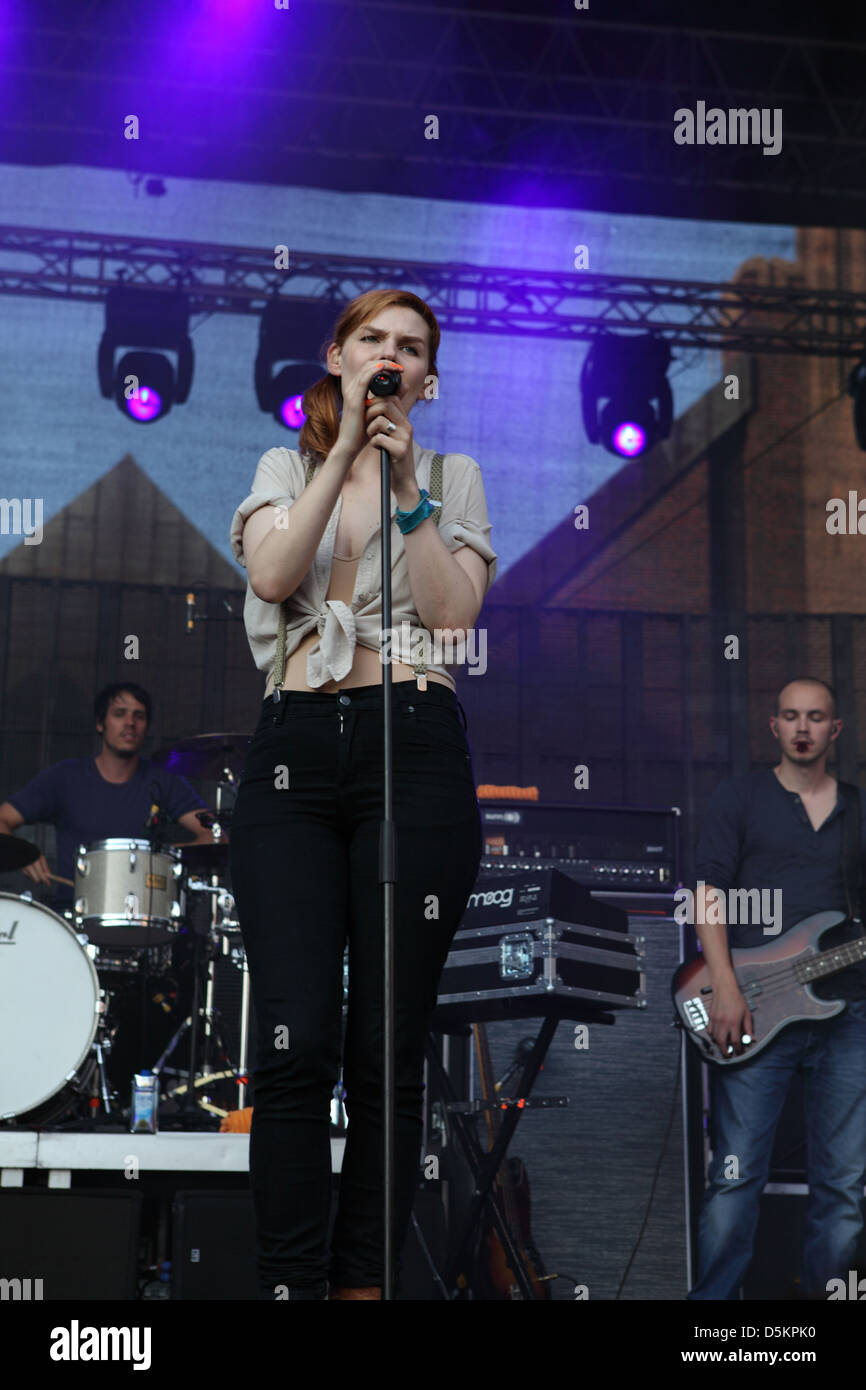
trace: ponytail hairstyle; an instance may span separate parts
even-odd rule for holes
[[[342,348],[350,334],[383,310],[394,306],[411,308],[419,314],[430,330],[430,344],[427,376],[438,375],[436,358],[440,340],[440,331],[437,319],[427,304],[411,292],[394,289],[367,291],[348,303],[342,311],[334,327],[333,335],[320,346],[320,358],[324,359],[332,341]],[[328,372],[303,394],[302,406],[306,419],[299,437],[299,452],[319,463],[323,462],[336,444],[339,431],[342,402],[340,378]]]

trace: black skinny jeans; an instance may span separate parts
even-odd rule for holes
[[[262,1295],[281,1285],[310,1292],[328,1278],[334,1286],[363,1287],[383,1284],[382,965],[382,888],[378,881],[378,833],[382,810],[382,687],[352,687],[339,694],[283,692],[279,703],[267,698],[246,760],[231,827],[232,882],[250,973],[258,1030],[250,1161]],[[474,884],[481,855],[481,828],[470,755],[453,691],[431,681],[422,693],[414,681],[393,683],[394,810],[397,865],[395,897],[395,1264],[407,1234],[420,1159],[424,1041],[444,962]],[[348,1123],[337,1213],[328,1257],[331,1171],[329,1116],[333,1089],[338,1080],[342,1027],[342,962],[349,941],[349,995],[343,1075]]]

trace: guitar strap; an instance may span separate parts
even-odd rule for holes
[[[838,785],[839,792],[845,803],[842,832],[842,872],[846,897],[848,916],[861,926],[861,895],[862,858],[860,849],[861,827],[861,800],[859,786],[839,780]]]

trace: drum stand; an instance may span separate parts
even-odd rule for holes
[[[94,1066],[88,1069],[74,1089],[65,1108],[60,1114],[38,1126],[47,1130],[80,1130],[84,1122],[94,1128],[98,1123],[118,1127],[123,1121],[118,1092],[109,1088],[105,1059],[106,1054],[111,1050],[111,1030],[109,1019],[111,991],[102,986],[103,1002],[96,1033],[90,1047]],[[98,1099],[101,1105],[93,1104]]]
[[[224,918],[222,924],[216,929],[222,934],[222,952],[241,973],[241,1005],[240,1010],[237,1067],[238,1084],[237,1089],[237,1108],[242,1109],[246,1107],[249,1070],[249,1049],[248,1045],[251,993],[249,967],[243,947],[232,949],[231,940],[233,936],[238,936],[239,930],[234,921]]]
[[[113,1117],[112,1108],[103,1056],[103,1042],[97,1037],[92,1045],[96,1058],[96,1065],[99,1089],[104,1115]],[[95,1107],[92,1107],[92,1119],[96,1119]]]
[[[205,942],[210,948],[224,927],[226,910],[233,907],[233,900],[213,874],[211,884],[191,877],[186,885],[188,891],[210,894],[210,920],[206,933],[197,932],[193,924],[193,993],[190,1013],[170,1040],[153,1070],[158,1076],[188,1027],[190,1032],[189,1063],[186,1090],[177,1114],[170,1119],[166,1127],[182,1129],[213,1129],[218,1123],[216,1116],[205,1107],[206,1097],[196,1096],[196,1079],[198,1075],[199,1019],[204,1022],[203,1055],[200,1074],[205,1080],[213,1069],[211,1065],[211,1047],[215,1036],[224,1048],[224,1040],[215,1027],[214,992],[214,962],[213,951],[208,956],[204,1008],[201,1007],[201,966]],[[242,1032],[239,1065],[240,1073],[245,1075],[246,1057],[246,1026],[249,1010],[249,976],[245,969],[242,985]],[[216,916],[218,908],[224,915],[222,923],[217,923]]]
[[[198,1071],[198,1054],[199,1020],[202,1015],[200,983],[202,952],[202,935],[193,928],[193,989],[190,1015],[185,1019],[171,1039],[153,1069],[157,1077],[161,1074],[166,1060],[170,1057],[185,1032],[189,1028],[189,1059],[186,1090],[178,1112],[163,1124],[164,1128],[188,1130],[212,1130],[219,1123],[214,1115],[202,1107],[196,1095],[195,1082]]]

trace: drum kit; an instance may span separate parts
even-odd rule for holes
[[[74,880],[58,880],[73,888],[72,906],[61,915],[25,893],[0,892],[0,1123],[26,1128],[80,1126],[82,1121],[120,1126],[129,1115],[129,1095],[122,1096],[111,1063],[112,1049],[123,1042],[124,1001],[145,999],[169,1012],[181,942],[193,969],[189,1010],[158,1058],[132,1053],[133,1072],[154,1072],[168,1122],[160,1111],[160,1127],[214,1129],[228,1110],[213,1101],[231,1095],[229,1109],[246,1105],[250,1000],[249,976],[230,884],[227,835],[231,824],[231,805],[250,738],[229,734],[194,737],[154,754],[152,762],[191,779],[216,782],[215,816],[199,812],[200,822],[213,831],[214,844],[199,844],[185,827],[165,823],[163,813],[152,814],[140,838],[106,838],[78,848]],[[221,955],[241,976],[238,1040],[230,1055],[220,1012],[215,1006],[215,960]],[[37,845],[16,836],[0,835],[0,873],[25,867],[40,857]]]

